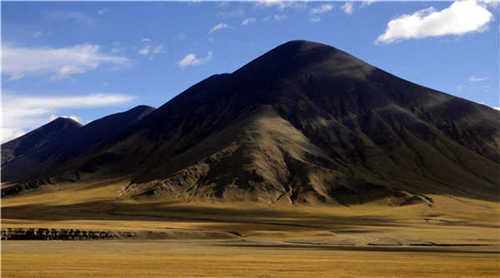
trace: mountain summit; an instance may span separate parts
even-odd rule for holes
[[[56,137],[60,136],[64,136],[64,134],[80,127],[80,123],[70,118],[59,117],[33,131],[22,136],[2,144],[1,148],[2,156],[2,165],[14,159],[18,156],[27,153],[43,146],[49,142],[55,140]]]
[[[29,176],[13,175],[10,181],[22,184],[34,179],[44,180],[71,175],[78,179],[103,176],[130,177],[131,183],[122,191],[134,197],[155,195],[176,198],[222,198],[226,200],[284,201],[305,203],[328,202],[345,204],[379,199],[428,200],[427,194],[447,194],[497,200],[500,187],[500,113],[488,107],[430,89],[399,78],[364,62],[341,50],[323,44],[304,41],[291,41],[277,47],[232,73],[211,76],[183,92],[159,108],[140,118],[120,132],[51,165],[46,171],[33,173]],[[13,171],[8,162],[2,166],[4,172]],[[117,124],[109,122],[108,128],[113,129]],[[46,163],[42,158],[37,163]]]

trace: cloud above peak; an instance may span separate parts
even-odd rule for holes
[[[103,53],[98,45],[90,44],[81,44],[73,46],[60,48],[48,48],[18,47],[7,45],[2,45],[2,74],[6,76],[11,80],[20,79],[26,76],[50,75],[52,79],[63,79],[71,76],[85,73],[96,69],[104,65],[113,66],[123,66],[128,65],[130,61],[127,58]]]
[[[411,39],[417,39],[450,35],[458,36],[474,32],[480,32],[486,29],[488,25],[493,19],[493,14],[487,9],[485,4],[476,0],[462,0],[453,2],[448,8],[438,11],[431,7],[417,11],[412,14],[404,14],[390,21],[387,25],[385,32],[377,38],[376,43],[391,43],[397,41]]]
[[[51,95],[19,95],[13,92],[3,92],[2,106],[2,124],[0,136],[0,141],[4,142],[17,137],[31,130],[56,118],[62,110],[69,109],[88,109],[125,104],[134,100],[134,97],[126,94],[106,93],[83,94]],[[68,117],[81,122],[77,116],[72,115]]]

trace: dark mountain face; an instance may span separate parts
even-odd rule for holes
[[[429,193],[465,196],[488,199],[497,199],[500,183],[500,113],[490,108],[411,83],[370,65],[342,51],[326,45],[303,41],[292,41],[279,46],[231,74],[214,75],[188,89],[111,140],[79,155],[66,164],[64,171],[102,173],[132,176],[132,183],[124,190],[135,196],[153,194],[189,198],[193,197],[301,202],[359,202],[391,196],[418,196]]]
[[[80,128],[81,124],[69,118],[58,118],[20,137],[5,143],[1,145],[2,159],[2,165],[16,158],[41,147],[60,136],[64,136],[64,134]]]
[[[90,152],[95,148],[100,145],[113,140],[120,135],[131,126],[154,110],[154,108],[147,106],[138,106],[125,112],[113,114],[89,123],[83,126],[79,124],[45,140],[43,144],[38,144],[35,148],[23,149],[22,155],[11,159],[2,165],[3,175],[2,177],[4,181],[35,180],[40,178],[44,179],[61,172],[69,161]],[[59,120],[58,119],[32,132],[36,134],[43,132],[46,127]],[[2,145],[2,148],[7,147],[10,142]],[[73,121],[68,119],[61,119],[65,121]]]

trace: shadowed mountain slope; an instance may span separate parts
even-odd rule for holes
[[[22,136],[7,142],[1,145],[2,159],[2,165],[7,162],[33,150],[41,147],[53,140],[56,140],[56,137],[64,136],[64,134],[81,127],[81,124],[72,119],[60,117],[26,134]]]
[[[500,113],[488,107],[455,97],[406,81],[370,65],[340,50],[323,44],[304,41],[292,41],[279,46],[232,73],[212,76],[191,87],[126,130],[122,134],[89,152],[83,153],[50,175],[59,175],[64,172],[123,175],[131,176],[131,183],[123,191],[133,196],[159,195],[186,198],[215,198],[264,201],[353,203],[383,198],[424,199],[426,193],[447,194],[497,200],[500,186]]]
[[[76,127],[51,137],[42,144],[37,145],[36,148],[24,149],[21,155],[9,161],[2,166],[3,173],[2,178],[4,181],[29,180],[36,180],[42,178],[48,178],[47,174],[59,173],[66,163],[70,160],[85,154],[101,144],[111,141],[121,134],[132,125],[154,110],[152,107],[141,105],[124,112],[113,114],[91,122],[83,126],[79,124]],[[32,132],[39,133],[45,126]],[[69,121],[69,119],[61,119]]]

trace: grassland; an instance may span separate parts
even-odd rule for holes
[[[108,181],[92,183],[51,185],[39,191],[2,200],[2,227],[67,228],[98,230],[134,231],[140,235],[137,240],[89,241],[18,241],[2,242],[2,277],[91,277],[95,276],[118,277],[164,276],[175,277],[363,277],[497,277],[500,273],[500,207],[497,203],[447,196],[431,196],[435,202],[431,207],[425,204],[397,207],[375,202],[367,204],[347,207],[318,206],[314,207],[257,204],[168,200],[163,199],[131,200],[119,195],[125,181]],[[166,235],[162,240],[155,240],[148,232],[160,232]]]
[[[39,242],[15,241],[4,243],[2,277],[94,277],[98,276],[113,277],[430,277],[498,277],[500,256],[482,253],[424,252],[358,251],[343,251],[320,248],[301,247],[287,248],[280,247],[230,246],[226,243],[211,241],[167,241],[143,241]]]

